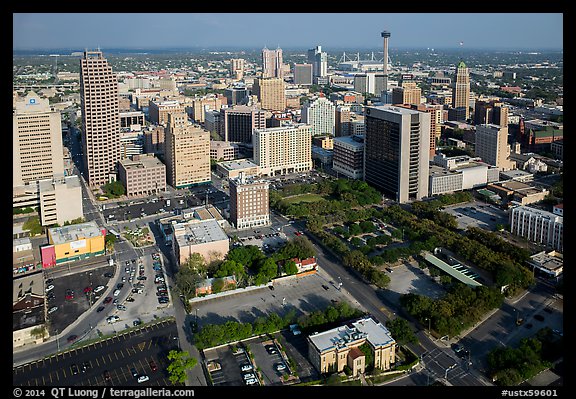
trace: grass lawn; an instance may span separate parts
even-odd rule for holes
[[[321,200],[325,198],[324,197],[318,194],[301,194],[282,199],[285,203],[290,204],[294,204],[302,202],[316,202]]]

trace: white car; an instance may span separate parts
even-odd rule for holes
[[[99,286],[97,286],[94,290],[95,293],[97,293],[105,289],[105,286],[101,285]]]
[[[142,383],[148,381],[149,379],[148,375],[141,375],[142,376],[139,376],[137,381],[139,382],[137,383]]]
[[[111,324],[116,322],[121,318],[117,317],[119,316],[113,315],[111,316],[110,316],[106,319],[109,324]]]
[[[118,289],[117,289],[113,292],[113,296],[118,296],[120,294],[120,290]]]
[[[51,307],[48,311],[48,314],[50,314],[58,310],[58,307],[57,306],[53,306],[55,307]]]
[[[48,285],[46,288],[46,292],[48,292],[52,290],[53,288],[54,290],[54,285],[50,284],[52,285]]]
[[[253,369],[252,365],[248,364],[246,364],[241,366],[241,371],[249,371]]]
[[[126,306],[122,305],[123,304],[118,304],[117,307],[118,310],[125,311],[127,309]]]
[[[285,364],[281,363],[278,363],[275,367],[276,370],[278,371],[282,371],[286,369],[286,368]]]
[[[248,374],[244,374],[243,377],[245,380],[254,379],[255,379],[255,375],[252,373],[246,373]]]
[[[253,378],[251,379],[249,379],[244,382],[248,385],[254,385],[258,383],[257,379]]]

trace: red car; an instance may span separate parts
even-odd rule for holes
[[[89,287],[85,287],[83,291],[84,293],[88,293],[92,291],[93,290],[92,287],[88,286]]]
[[[111,302],[112,301],[112,297],[106,297],[103,302],[105,304],[107,304]]]
[[[157,366],[153,359],[149,361],[149,364],[152,371],[157,371]]]
[[[75,298],[75,295],[73,290],[68,289],[67,291],[66,289],[65,299],[67,300],[71,300]]]
[[[67,340],[69,343],[73,342],[78,338],[77,335],[72,335],[68,337]]]

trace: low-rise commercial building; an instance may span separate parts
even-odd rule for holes
[[[161,125],[165,125],[167,122],[167,115],[170,113],[174,113],[185,112],[185,108],[177,101],[163,101],[163,102],[155,100],[149,102],[148,109],[150,121],[156,124]]]
[[[215,219],[203,220],[192,219],[184,222],[179,222],[172,224],[173,234],[173,248],[175,257],[179,265],[184,264],[193,253],[199,253],[208,262],[220,259],[224,259],[229,250],[229,238],[219,224]]]
[[[516,201],[522,205],[526,205],[542,201],[549,193],[549,191],[545,189],[538,189],[522,182],[511,180],[489,184],[487,188],[500,196],[505,202],[512,201]]]
[[[550,277],[557,277],[563,273],[563,255],[556,251],[552,251],[548,252],[542,251],[531,256],[529,261],[527,263],[535,272],[537,268],[537,270],[541,273]]]
[[[239,159],[226,162],[221,162],[217,164],[217,171],[219,175],[225,178],[229,179],[233,179],[239,177],[241,173],[247,176],[256,176],[260,175],[259,166],[253,162],[247,159]]]
[[[57,224],[62,225],[66,222],[83,217],[82,191],[79,179],[77,175],[43,180],[38,181],[38,188],[40,208],[40,221],[42,226],[47,226]]]
[[[343,175],[352,179],[362,179],[363,175],[364,153],[364,135],[355,135],[353,136],[348,136],[338,137],[334,139],[334,153],[332,166],[335,171]]]
[[[43,268],[49,268],[67,262],[102,255],[105,253],[105,240],[106,230],[99,228],[95,221],[92,221],[84,223],[48,229],[48,238],[49,244],[40,247]]]
[[[396,342],[385,326],[369,317],[367,317],[340,327],[311,335],[307,337],[310,361],[320,373],[339,372],[346,366],[350,367],[354,376],[365,372],[365,355],[357,349],[366,342],[374,352],[374,368],[382,370],[389,370],[395,362],[396,352]]]
[[[239,147],[237,144],[226,141],[218,141],[210,140],[210,159],[218,161],[227,161],[232,160],[238,158],[239,154]]]

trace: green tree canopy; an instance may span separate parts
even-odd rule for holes
[[[167,368],[169,375],[169,380],[173,383],[186,383],[186,372],[191,369],[195,367],[198,362],[196,358],[190,356],[187,351],[181,351],[171,350],[168,354],[167,358],[170,362]]]

